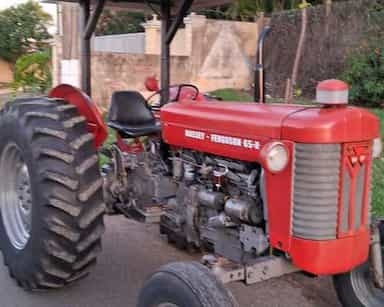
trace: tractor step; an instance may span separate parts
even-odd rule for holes
[[[128,218],[133,219],[142,223],[155,224],[160,223],[161,216],[165,213],[163,207],[157,204],[151,204],[140,207],[136,206],[131,206],[129,207],[124,204],[116,204],[116,209]]]
[[[212,255],[207,255],[203,257],[202,261],[222,283],[228,283],[238,281],[243,281],[248,285],[253,284],[273,278],[300,271],[300,270],[292,265],[289,261],[282,257],[270,256],[260,257],[253,265],[242,265],[232,262],[225,258]]]

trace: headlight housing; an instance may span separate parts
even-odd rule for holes
[[[372,152],[372,157],[375,158],[379,158],[381,155],[383,147],[382,142],[380,137],[375,139],[374,139],[373,143]]]
[[[264,162],[266,167],[270,172],[275,173],[283,171],[286,167],[289,161],[289,152],[287,148],[283,143],[279,142],[272,142],[268,144],[263,148],[263,152]]]

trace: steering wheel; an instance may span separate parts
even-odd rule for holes
[[[183,98],[185,97],[181,97],[182,91],[183,88],[190,89],[194,92],[189,98],[192,100],[196,100],[199,95],[199,90],[195,85],[189,84],[180,84],[178,85],[177,86],[177,90],[176,97],[173,99],[175,100],[171,99],[171,101],[178,101],[180,100],[178,99]],[[171,86],[170,89],[171,91]]]
[[[170,102],[175,102],[179,101],[180,98],[188,98],[192,100],[196,100],[198,97],[200,93],[199,89],[194,85],[190,84],[178,84],[176,85],[172,85],[168,87],[160,89],[147,98],[147,103],[151,99],[157,95],[161,95],[165,90],[169,91]],[[187,89],[189,88],[189,93],[187,93],[183,95],[183,89]]]

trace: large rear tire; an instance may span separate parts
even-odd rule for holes
[[[384,306],[384,289],[379,289],[374,286],[368,262],[345,274],[340,274],[333,277],[334,286],[341,303],[344,307],[380,307]],[[383,262],[384,266],[384,224],[382,221],[380,227]]]
[[[158,270],[149,278],[140,293],[137,306],[140,307],[237,307],[238,305],[234,298],[221,282],[218,281],[208,268],[196,262],[176,262],[165,265]]]
[[[101,237],[104,230],[103,216],[105,209],[102,191],[102,181],[98,166],[98,158],[93,143],[93,135],[88,133],[85,120],[78,112],[76,108],[62,100],[45,98],[28,98],[8,103],[0,113],[0,246],[4,259],[11,275],[21,287],[29,290],[58,288],[71,283],[87,275],[101,249]]]

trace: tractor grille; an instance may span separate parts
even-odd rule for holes
[[[292,226],[293,236],[300,238],[311,240],[327,240],[336,239],[337,235],[337,229],[338,207],[341,155],[341,145],[337,144],[295,144],[295,151],[294,173],[293,196],[293,213]]]

